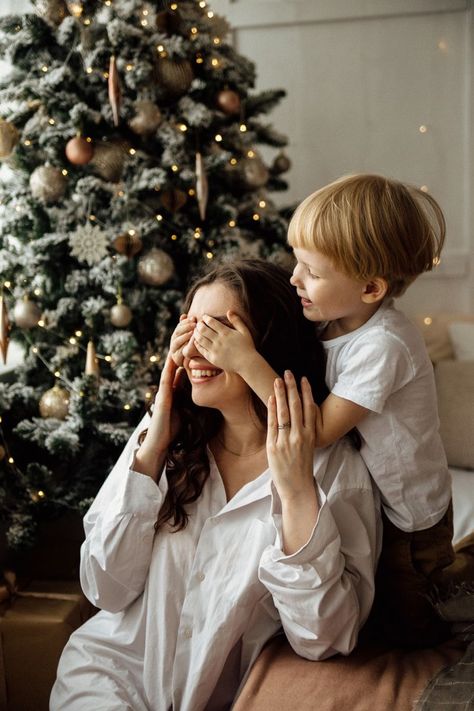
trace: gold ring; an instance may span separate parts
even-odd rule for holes
[[[281,425],[279,425],[278,424],[277,429],[280,430],[286,429],[291,427],[291,422],[289,421]]]

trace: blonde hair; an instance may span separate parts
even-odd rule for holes
[[[386,279],[388,286],[387,295],[400,296],[415,278],[438,263],[444,242],[446,230],[445,220],[440,206],[430,195],[415,187],[377,175],[358,174],[343,177],[308,196],[297,208],[290,222],[288,234],[289,244],[293,247],[319,251],[331,260],[336,268],[352,278],[368,281],[377,277]]]

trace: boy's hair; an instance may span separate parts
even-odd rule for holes
[[[377,175],[357,174],[343,177],[313,193],[298,206],[290,222],[288,234],[289,244],[293,247],[319,251],[331,260],[336,268],[352,278],[368,281],[376,277],[384,278],[388,284],[387,295],[400,296],[417,276],[438,264],[446,233],[445,220],[440,206],[430,195],[415,187]]]

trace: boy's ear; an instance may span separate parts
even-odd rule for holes
[[[386,280],[380,277],[376,277],[365,284],[365,288],[362,294],[362,301],[368,304],[377,302],[383,300],[387,293],[388,289],[388,284]]]

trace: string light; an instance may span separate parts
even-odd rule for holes
[[[150,392],[146,392],[145,394],[145,398],[147,399],[151,399],[152,395],[152,393]]]
[[[161,53],[164,51],[164,46],[160,44],[160,45],[157,46],[157,50],[160,54]]]
[[[192,35],[196,35],[198,34],[198,30],[197,27],[192,27],[191,29],[191,33]]]
[[[131,405],[128,403],[126,404],[125,404],[123,409],[128,411],[129,410],[131,409]]]
[[[221,134],[217,134],[215,137],[215,141],[217,142],[221,142],[223,139]]]
[[[87,67],[86,72],[86,73],[91,74],[93,70],[93,69],[91,66]]]
[[[91,20],[88,18],[86,18],[84,21],[84,25],[88,26],[89,24],[90,26]]]
[[[214,13],[213,11],[209,11],[207,14],[208,18],[211,19],[214,17]]]
[[[75,336],[79,338],[83,335],[82,331],[80,330],[76,330],[75,332]]]
[[[61,171],[63,176],[67,176],[68,174],[68,173],[67,169],[62,169],[62,171]]]
[[[44,73],[48,72],[48,67],[45,65],[44,64],[41,68],[41,69]]]
[[[177,236],[176,234],[172,234],[171,236],[171,240],[176,241],[178,237]]]
[[[188,191],[189,196],[193,197],[194,195],[195,197],[195,190],[192,188],[191,187]]]
[[[255,156],[255,152],[252,150],[250,150],[247,152],[247,156],[250,158],[254,158]]]
[[[234,220],[230,220],[228,224],[230,226],[228,227],[234,228],[236,225],[236,221]]]
[[[54,373],[55,377],[59,378],[61,375],[60,371],[55,371]]]
[[[112,357],[110,355],[106,355],[105,357],[104,355],[104,359],[106,362],[110,362],[112,361]]]
[[[178,165],[174,164],[171,166],[171,170],[174,172],[177,172],[179,169]]]
[[[76,345],[77,343],[77,341],[75,337],[70,337],[69,339],[69,343],[72,345]]]
[[[174,11],[178,9],[178,5],[177,3],[173,3],[170,5],[170,9]]]
[[[48,121],[50,125],[55,125],[55,120],[52,118],[51,117]]]
[[[37,288],[33,290],[35,291],[33,292],[35,296],[40,296],[42,292],[41,293],[41,289]]]
[[[9,457],[8,460],[9,463],[12,464],[14,463],[14,461],[13,457]]]
[[[201,0],[199,3],[199,5],[201,8],[205,8],[207,4],[205,0]]]
[[[429,317],[425,317],[423,321],[425,325],[431,325],[432,323],[432,318],[428,316]]]
[[[158,221],[162,221],[163,220],[163,216],[161,214],[157,214],[156,216],[156,220]]]
[[[129,71],[131,71],[133,68],[133,64],[127,64],[126,66],[126,70]]]
[[[153,363],[157,362],[158,358],[156,355],[152,355],[151,357],[150,355],[149,361]]]
[[[254,213],[253,216],[253,220],[256,221],[260,220],[260,215],[258,213]]]
[[[216,58],[212,58],[211,62],[212,66],[216,67],[219,66],[219,60]]]
[[[186,132],[188,127],[187,126],[186,124],[182,123],[179,125],[179,129],[183,132]]]
[[[219,45],[220,43],[220,39],[219,37],[215,37],[214,39],[213,37],[213,42],[215,45]]]
[[[45,328],[45,321],[42,319],[40,319],[37,324],[38,326],[43,328],[44,326]]]
[[[204,61],[203,57],[200,54],[196,56],[196,63],[198,64],[202,64]]]
[[[419,132],[423,134],[427,132],[428,130],[427,126],[425,125],[420,125],[419,128]]]
[[[132,156],[136,154],[136,149],[132,148],[129,150],[129,154]]]
[[[8,289],[11,287],[11,282],[9,281],[5,281],[4,283],[4,287]]]
[[[27,139],[24,141],[24,145],[26,146],[30,146],[31,144],[31,140]]]
[[[81,16],[83,11],[83,9],[82,5],[78,2],[70,2],[68,5],[68,9],[71,14],[77,18]]]
[[[230,162],[230,164],[234,166],[235,165],[236,165],[238,161],[237,160],[236,158],[231,158],[229,162]]]
[[[241,124],[239,128],[241,132],[246,132],[247,130],[247,126],[245,124]]]
[[[260,200],[258,204],[259,204],[259,207],[264,208],[266,207],[266,202],[264,200]]]
[[[212,259],[214,255],[213,254],[212,252],[208,252],[207,251],[206,256],[208,259]]]

